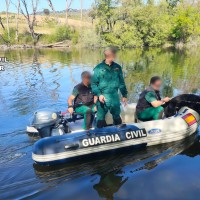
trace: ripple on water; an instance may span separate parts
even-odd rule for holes
[[[34,165],[31,156],[32,146],[35,140],[28,136],[24,131],[27,124],[34,111],[43,108],[49,107],[61,110],[66,110],[66,99],[70,94],[73,87],[80,82],[80,76],[83,70],[87,70],[92,71],[94,66],[102,60],[102,55],[101,50],[86,50],[82,49],[78,50],[30,49],[32,50],[18,50],[0,51],[0,56],[6,56],[10,62],[6,64],[6,71],[0,74],[0,157],[0,183],[0,199],[14,199],[48,197],[49,199],[58,198],[58,194],[64,197],[72,195],[73,196],[84,193],[93,199],[111,197],[116,193],[118,194],[121,187],[126,194],[131,193],[132,189],[126,191],[126,182],[132,183],[132,188],[138,184],[133,181],[147,172],[152,180],[151,172],[157,170],[162,162],[166,162],[172,158],[178,160],[176,155],[191,145],[190,141],[172,144],[162,145],[137,151],[108,156],[101,158],[90,160],[80,160],[76,162],[56,167],[44,168]],[[143,90],[148,83],[151,76],[156,75],[162,76],[164,80],[163,96],[173,96],[182,93],[200,93],[199,86],[200,78],[199,74],[200,66],[200,60],[199,51],[179,51],[163,50],[154,48],[148,50],[134,49],[120,51],[118,63],[122,64],[125,73],[128,90],[130,94],[130,101],[136,102],[138,98],[138,94]],[[200,148],[197,142],[185,155],[197,156]],[[188,184],[192,185],[194,181],[198,184],[198,177],[194,177],[193,170],[187,171],[193,178]],[[191,159],[190,163],[194,162],[198,159]],[[176,166],[172,166],[171,170],[176,170]],[[161,187],[157,185],[157,191]],[[141,197],[145,190],[140,193]],[[140,189],[134,192],[140,192]]]

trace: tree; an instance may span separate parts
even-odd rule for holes
[[[43,11],[46,16],[49,16],[50,12],[49,9],[44,9]]]
[[[2,21],[1,15],[0,17],[0,24],[3,30],[5,31],[5,27]]]
[[[15,38],[15,39],[18,43],[19,39],[19,20],[20,6],[20,0],[17,0],[17,5],[13,2],[11,1],[12,4],[16,7],[17,11],[17,15],[15,15],[16,23]]]
[[[27,22],[29,29],[31,35],[34,42],[34,45],[36,45],[39,39],[39,35],[35,33],[34,26],[35,28],[36,18],[36,14],[39,0],[31,0],[32,4],[32,15],[30,15],[28,9],[27,0],[21,0],[21,2],[24,8],[24,11],[21,6],[20,8],[21,12],[25,18]]]
[[[49,5],[53,12],[56,17],[57,21],[58,22],[59,22],[58,15],[57,17],[56,11],[51,0],[47,0],[49,4]]]
[[[95,3],[96,11],[96,15],[99,20],[99,24],[98,25],[99,27],[99,31],[103,33],[108,32],[112,32],[113,29],[117,21],[119,16],[117,14],[115,8],[118,3],[117,1],[111,0],[96,0]]]
[[[176,41],[187,43],[191,36],[198,36],[200,33],[200,16],[199,11],[196,7],[188,6],[186,8],[183,6],[179,6],[179,8],[176,13],[176,14],[173,19],[172,38]]]
[[[119,3],[123,4],[121,5],[123,6],[127,6],[133,8],[135,7],[144,5],[144,1],[142,0],[130,0],[132,1],[128,0],[119,0]],[[147,2],[148,4],[148,1],[152,1],[151,0],[147,0]]]
[[[7,28],[8,40],[10,40],[10,34],[9,21],[9,12],[10,0],[5,0],[6,4],[6,22]]]
[[[17,13],[16,26],[16,39],[15,37],[16,41],[19,41],[19,30],[18,32],[19,26],[19,19],[20,5],[20,0],[18,0]]]
[[[83,0],[80,0],[81,10],[81,22],[83,19]]]
[[[147,0],[147,4],[150,5],[154,5],[154,0]]]
[[[166,0],[170,7],[173,8],[177,6],[177,4],[182,0]]]
[[[68,15],[69,9],[73,0],[66,0],[66,23],[68,26]]]

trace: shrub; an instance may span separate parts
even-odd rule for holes
[[[32,45],[34,41],[33,42],[33,38],[32,38],[30,33],[26,30],[23,31],[23,32],[19,34],[19,43],[22,44],[28,44]]]
[[[77,44],[79,40],[79,35],[78,31],[74,30],[72,33],[72,37],[71,35],[72,39],[72,43],[74,44]]]
[[[72,32],[71,28],[65,25],[61,26],[55,27],[56,28],[55,32],[52,33],[48,35],[46,34],[42,36],[41,35],[40,41],[42,41],[46,43],[51,43],[60,42],[66,40],[70,40],[72,36]]]
[[[7,42],[5,43],[16,44],[14,43],[16,42],[15,39],[16,33],[14,28],[10,28],[9,32],[10,38],[9,38],[7,30],[4,31],[2,35],[3,39]],[[4,43],[6,42],[2,41],[2,43]]]
[[[198,9],[194,7],[188,6],[187,8],[180,6],[179,7],[177,10],[177,12],[173,19],[173,25],[172,29],[171,36],[175,41],[180,41],[184,43],[188,42],[191,36],[198,36],[200,33],[200,15]]]
[[[132,20],[136,27],[136,30],[140,33],[140,37],[142,40],[145,46],[158,46],[163,44],[167,41],[169,33],[170,33],[170,19],[169,21],[170,16],[167,14],[165,10],[161,10],[161,6],[153,6],[149,6],[136,8],[132,13]]]
[[[105,41],[105,45],[112,45],[116,46],[120,48],[127,47],[129,48],[134,47],[139,47],[143,46],[143,43],[140,37],[139,36],[138,32],[136,31],[136,27],[133,25],[129,25],[127,24],[123,21],[117,23],[113,31],[114,32],[109,33],[105,33],[102,37],[103,37]]]
[[[61,26],[59,26],[53,34],[49,36],[49,42],[60,42],[66,40],[70,40],[71,38],[71,32],[72,34],[71,28],[65,25]]]
[[[86,30],[82,30],[81,34],[80,32],[79,42],[83,47],[94,48],[101,47],[102,43],[100,36],[96,33],[95,29],[84,29]]]

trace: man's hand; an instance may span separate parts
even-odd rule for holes
[[[172,98],[166,97],[162,100],[166,103],[169,102],[171,99]]]
[[[105,103],[105,97],[102,95],[99,96],[99,100],[101,103]]]
[[[68,107],[68,112],[71,114],[75,113],[74,112],[74,110],[71,106],[69,109]]]
[[[98,100],[98,96],[94,96],[94,104],[96,104]]]
[[[124,97],[123,96],[122,101],[124,104],[124,106],[126,106],[128,101],[128,99]]]

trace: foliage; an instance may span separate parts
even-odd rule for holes
[[[72,37],[71,35],[72,39],[72,43],[74,44],[77,44],[79,40],[79,32],[75,30],[72,32]]]
[[[113,45],[119,47],[130,47],[128,48],[142,46],[143,44],[143,43],[140,37],[138,31],[137,33],[136,28],[134,25],[130,26],[126,23],[122,21],[121,21],[114,27],[113,32],[109,33],[104,33],[104,35],[102,36],[104,40],[104,46],[111,45]]]
[[[47,16],[46,18],[45,16],[44,23],[45,24],[49,27],[55,27],[57,24],[57,20],[54,18],[50,18]]]
[[[166,10],[161,7],[154,7],[156,6],[148,5],[150,6],[140,7],[135,9],[132,14],[132,20],[133,22],[136,27],[136,29],[140,34],[144,46],[158,46],[164,44],[166,41],[170,32],[170,26],[169,19],[170,17],[166,14]]]
[[[79,27],[75,29],[63,23],[58,26],[58,19],[54,18],[44,17],[41,22],[35,21],[31,18],[33,22],[32,28],[28,30],[30,31],[22,32],[19,27],[19,41],[15,40],[15,15],[10,15],[10,24],[11,25],[10,42],[7,33],[2,27],[1,33],[3,40],[1,43],[14,44],[22,44],[26,43],[31,44],[36,44],[39,39],[39,44],[44,43],[53,43],[67,40],[71,40],[73,44],[79,44],[85,47],[93,48],[104,47],[110,45],[116,46],[120,48],[147,47],[152,47],[165,45],[166,46],[174,45],[178,48],[187,44],[197,45],[200,44],[200,0],[192,2],[188,0],[124,0],[96,0],[88,15],[92,21],[93,26],[87,26],[87,29],[83,27]],[[19,20],[19,25],[24,27],[24,22],[29,24],[25,18]],[[2,16],[2,21],[5,27],[6,20],[6,16]],[[24,14],[28,16],[29,12]]]
[[[27,30],[24,30],[23,32],[19,34],[19,43],[22,44],[28,44],[32,45],[34,42],[34,41],[30,34]]]
[[[15,29],[14,28],[10,28],[10,32],[9,30],[10,35],[10,39],[9,39],[7,30],[4,31],[2,35],[2,36],[4,40],[4,41],[1,42],[3,43],[7,42],[6,43],[11,45],[14,44],[15,44]]]
[[[95,33],[97,32],[93,29],[84,29],[86,30],[82,30],[80,34],[79,41],[79,42],[83,47],[90,48],[94,48],[101,47],[101,43],[102,43],[100,36]]]
[[[100,37],[103,45],[114,45],[121,48],[128,47],[155,46],[159,46],[165,44],[165,43],[188,42],[190,38],[198,38],[200,35],[200,14],[198,6],[199,4],[190,5],[189,3],[184,3],[184,1],[176,0],[168,0],[159,2],[151,0],[145,1],[113,0],[96,0],[96,3],[93,7],[93,9],[90,13],[91,18],[96,20],[96,27],[97,33]]]
[[[173,19],[172,38],[176,41],[181,41],[184,43],[188,42],[188,41],[192,35],[196,35],[196,36],[200,34],[200,18],[199,11],[197,8],[190,6],[189,6],[186,8],[179,6],[179,9],[178,7],[177,12]]]
[[[47,41],[50,43],[53,42],[60,42],[66,40],[70,40],[72,35],[72,31],[70,27],[65,25],[63,25],[58,27],[57,27],[55,32],[49,35],[45,36]]]
[[[166,0],[169,5],[169,6],[173,8],[177,6],[177,4],[181,1],[179,0]]]

